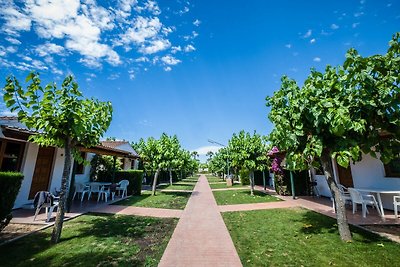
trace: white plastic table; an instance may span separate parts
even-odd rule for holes
[[[376,194],[377,198],[377,199],[381,213],[381,217],[384,217],[384,211],[381,196],[380,194],[396,194],[400,195],[400,190],[391,190],[375,188],[354,188],[357,190],[361,192],[365,192],[372,193]]]

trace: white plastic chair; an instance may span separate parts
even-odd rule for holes
[[[365,219],[367,212],[368,214],[367,205],[370,205],[376,208],[379,214],[380,214],[380,210],[376,200],[374,196],[372,195],[362,195],[360,192],[353,188],[348,188],[348,190],[350,194],[353,208],[353,215],[357,209],[357,204],[361,204],[362,206],[362,215]]]
[[[73,196],[73,200],[74,200],[76,195],[79,194],[81,195],[81,203],[83,200],[86,192],[87,193],[89,194],[90,190],[90,189],[89,185],[87,185],[80,183],[76,183],[75,186],[75,191]]]
[[[121,197],[123,198],[125,194],[125,198],[127,195],[127,188],[129,184],[129,181],[127,180],[122,180],[117,184],[116,191],[118,191],[118,195],[120,195],[120,191],[122,191],[122,195]]]
[[[349,192],[347,188],[344,186],[340,184],[337,184],[339,191],[344,202],[346,205],[346,202],[350,202],[351,204],[351,197]],[[335,199],[331,198],[333,207],[332,205],[333,210],[335,210],[335,205],[334,200]]]
[[[395,196],[393,197],[394,201],[393,203],[394,205],[394,213],[396,220],[398,217],[398,206],[400,206],[400,196]]]
[[[38,201],[33,221],[35,221],[37,216],[42,208],[45,208],[46,216],[47,217],[46,222],[50,221],[50,220],[52,213],[57,206],[58,208],[59,202],[59,198],[46,191],[40,191],[36,193],[35,198],[35,202]],[[48,196],[47,198],[43,198],[44,196]]]
[[[102,185],[98,183],[94,182],[89,185],[90,189],[89,188],[88,201],[91,197],[92,193],[98,194],[98,200],[99,198]]]
[[[340,184],[338,184],[338,187],[341,194],[342,198],[346,204],[346,201],[351,202],[352,200],[351,196],[348,190],[349,189],[344,186]]]
[[[110,186],[108,185],[103,185],[100,190],[98,194],[98,196],[97,203],[100,199],[101,198],[106,202],[108,201],[108,197],[111,196],[111,199],[114,200],[114,198],[115,192],[111,192],[110,190]]]

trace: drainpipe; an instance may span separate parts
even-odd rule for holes
[[[290,171],[290,176],[291,186],[292,196],[294,200],[295,198],[295,193],[294,180],[293,173],[294,172]]]

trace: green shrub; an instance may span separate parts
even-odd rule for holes
[[[112,156],[99,155],[95,154],[90,163],[91,167],[90,172],[90,177],[91,181],[102,182],[108,182],[113,175],[114,170],[114,160]],[[116,172],[121,170],[121,168],[122,164],[120,159],[117,159],[116,162],[115,170]]]
[[[1,231],[7,226],[10,221],[12,217],[11,212],[18,193],[20,189],[22,181],[24,177],[23,174],[14,172],[0,172],[0,230]]]
[[[115,182],[118,182],[122,180],[128,180],[129,182],[128,191],[128,195],[141,195],[142,182],[143,178],[143,170],[126,170],[122,171],[116,171],[115,176]]]

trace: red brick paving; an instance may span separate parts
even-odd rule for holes
[[[231,238],[219,211],[210,187],[205,176],[201,175],[199,180],[195,187],[193,192],[182,215],[163,255],[159,265],[161,267],[167,267],[210,266],[214,267],[221,266],[234,267],[242,265]]]

